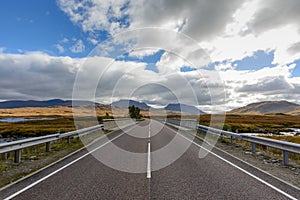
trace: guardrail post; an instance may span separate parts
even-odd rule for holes
[[[20,163],[21,161],[21,149],[17,149],[19,150],[15,150],[14,153],[14,163]]]
[[[256,143],[253,143],[252,141],[252,153],[255,154],[256,152]]]
[[[8,159],[8,153],[4,153],[4,158],[3,156],[4,160],[6,160]]]
[[[288,165],[289,161],[289,158],[288,151],[283,150],[282,152],[283,158],[283,163],[284,165]]]
[[[69,135],[67,138],[67,143],[70,144],[71,142],[71,137]]]
[[[230,136],[230,140],[231,144],[233,144],[233,140],[234,140],[233,136]]]
[[[51,148],[51,143],[50,142],[46,142],[46,152],[50,152]]]

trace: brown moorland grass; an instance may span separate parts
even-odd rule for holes
[[[256,128],[264,129],[269,132],[273,132],[273,131],[277,130],[281,131],[286,130],[289,128],[300,128],[300,116],[290,115],[277,114],[269,115],[249,115],[227,114],[225,117],[224,127],[223,128],[230,131],[234,131],[238,130],[240,132],[256,132],[260,131]],[[211,121],[211,115],[207,114],[208,115],[201,115],[200,118],[199,123],[203,125],[209,125]]]
[[[4,109],[0,109],[0,117],[4,118],[7,117],[40,117],[53,116],[72,117],[75,111],[76,115],[83,116],[90,116],[94,114],[95,111],[97,115],[98,116],[105,116],[107,112],[110,115],[112,115],[111,107],[106,105],[100,105],[95,107],[93,106],[86,106],[78,107],[74,108],[65,106],[51,107],[32,107],[18,108]],[[123,115],[128,113],[128,109],[116,108],[114,108],[114,114],[117,115]]]
[[[58,131],[61,133],[70,131],[75,130],[75,128],[74,121],[72,117],[50,116],[51,117],[55,119],[49,120],[38,120],[19,122],[1,122],[0,125],[0,136],[5,138],[9,138],[14,137],[14,138],[27,137],[33,137],[40,136],[57,133]],[[82,128],[95,125],[93,121],[95,120],[90,120],[90,117],[81,117],[77,119],[77,123],[83,127],[79,127],[77,128]],[[98,122],[102,121],[102,117],[98,117]]]
[[[287,141],[289,142],[296,143],[300,144],[300,136],[289,136],[273,135],[269,136],[271,135],[261,135],[259,136],[273,139]]]
[[[4,122],[0,123],[0,135],[3,137],[27,137],[40,136],[44,135],[57,133],[59,129],[62,133],[63,132],[74,130],[74,126],[73,119],[71,118],[64,118],[60,117],[52,120],[37,120],[21,122],[17,122],[13,123],[9,122]]]

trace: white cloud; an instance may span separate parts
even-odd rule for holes
[[[77,41],[74,45],[70,47],[70,51],[74,53],[80,53],[85,51],[85,46],[82,40],[77,40]]]
[[[170,103],[179,101],[182,103],[199,105],[204,111],[210,111],[216,109],[213,104],[221,106],[227,105],[229,109],[238,106],[242,106],[248,103],[264,100],[276,100],[287,99],[296,102],[300,95],[300,78],[290,77],[295,65],[285,66],[268,67],[255,71],[237,71],[231,68],[219,66],[224,70],[218,72],[215,71],[200,69],[196,71],[181,73],[175,70],[167,70],[156,73],[145,69],[146,63],[115,61],[111,58],[99,57],[95,57],[78,59],[67,57],[54,57],[38,52],[32,52],[25,54],[0,54],[0,85],[1,99],[39,99],[60,98],[71,99],[76,75],[79,69],[82,82],[79,85],[79,94],[81,99],[88,98],[93,87],[100,77],[100,80],[96,94],[96,100],[103,102],[110,103],[112,99],[131,98],[148,102],[152,104],[163,105]],[[221,96],[224,91],[227,96],[226,102]],[[220,74],[221,79],[218,78],[218,73]]]
[[[154,49],[139,49],[129,52],[129,55],[130,57],[143,58],[143,57],[152,55],[158,52],[160,50]]]
[[[62,98],[70,98],[71,96],[72,86],[74,81],[76,68],[79,66],[79,60],[68,57],[53,57],[43,53],[37,52],[33,52],[25,54],[0,54],[0,91],[2,99],[45,99],[61,97]]]
[[[271,0],[267,1],[261,0],[257,2],[259,2],[259,6],[256,11],[252,19],[249,23],[249,31],[259,34],[259,33],[273,29],[279,28],[288,25],[295,25],[300,31],[300,12],[299,14],[300,2],[297,0],[288,0],[284,1],[278,0]]]
[[[298,32],[298,28],[291,25],[278,28],[269,30],[264,32],[259,35],[248,34],[244,35],[239,34],[231,36],[218,37],[215,39],[208,42],[203,42],[202,45],[207,48],[213,61],[217,61],[230,60],[230,61],[241,60],[246,57],[252,56],[255,51],[262,50],[267,52],[274,51],[274,58],[273,63],[282,65],[287,64],[299,59],[300,55],[298,54],[292,54],[289,52],[291,47],[292,46],[299,41],[300,36]]]
[[[69,39],[68,38],[64,38],[59,42],[64,43],[68,43],[69,41]]]
[[[64,53],[65,51],[64,47],[62,45],[58,44],[54,45],[55,47],[55,49],[56,47],[59,53]]]
[[[94,45],[96,45],[99,41],[94,38],[88,37],[87,40],[88,41]]]
[[[104,1],[100,0],[94,0],[89,2],[87,1],[81,1],[83,2],[64,0],[58,0],[58,4],[61,9],[69,16],[71,21],[75,24],[78,24],[84,31],[107,30],[111,32],[115,32],[122,28],[122,22],[113,22],[110,20],[123,18],[126,14],[126,11],[120,11],[121,8],[126,4],[127,0],[108,0]]]
[[[260,101],[273,100],[281,100],[283,99],[295,102],[296,103],[300,103],[299,99],[300,79],[291,76],[292,72],[296,65],[285,66],[287,65],[278,65],[272,68],[266,67],[259,70],[248,70],[238,71],[233,69],[229,69],[219,72],[221,77],[224,81],[227,95],[228,107],[231,108],[242,106],[251,103]]]
[[[157,104],[166,104],[170,102],[176,102],[178,97],[182,103],[196,104],[196,100],[204,104],[210,104],[210,95],[203,83],[204,80],[200,80],[197,74],[181,73],[171,72],[167,74],[158,74],[145,69],[146,63],[142,63],[118,61],[113,62],[113,59],[102,57],[96,57],[77,59],[66,57],[54,57],[38,52],[33,52],[25,54],[0,54],[0,90],[2,99],[43,99],[58,98],[71,99],[76,75],[79,71],[80,76],[77,80],[82,80],[79,85],[79,99],[89,99],[89,92],[93,91],[93,85],[98,82],[100,76],[100,80],[96,94],[96,99],[104,102],[108,102],[112,99],[126,98],[131,97],[138,100],[144,100],[148,102],[154,102]],[[196,90],[193,93],[192,89]]]
[[[232,15],[243,3],[245,1],[235,0],[231,0],[230,3],[222,0],[211,1],[209,0],[200,0],[178,1],[171,0],[153,1],[142,0],[140,1],[116,0],[100,1],[102,0],[93,0],[89,2],[79,2],[75,0],[59,0],[58,3],[59,7],[69,16],[71,21],[79,26],[85,31],[89,31],[93,32],[99,30],[105,30],[112,34],[114,34],[126,29],[142,28],[147,27],[156,27],[177,30],[181,30],[186,34],[198,40],[205,38],[210,38],[215,35],[221,33],[229,22],[233,20]],[[127,27],[124,23],[128,23],[129,27]]]
[[[283,65],[299,59],[300,55],[291,53],[291,48],[299,42],[300,18],[299,10],[300,4],[298,0],[289,0],[285,2],[278,0],[262,1],[264,0],[232,0],[229,2],[221,0],[214,1],[206,0],[202,0],[176,1],[172,0],[152,1],[129,1],[125,0],[111,1],[107,1],[93,0],[89,3],[60,0],[58,4],[63,11],[67,13],[73,23],[80,25],[83,30],[93,32],[99,30],[105,30],[113,35],[123,30],[127,29],[131,30],[136,28],[155,27],[178,31],[180,29],[181,32],[194,39],[206,49],[208,54],[213,62],[227,60],[231,61],[240,60],[245,57],[253,55],[255,51],[260,50],[269,51],[274,50],[274,62]],[[150,36],[139,42],[151,44],[156,42],[158,37]],[[180,43],[180,48],[184,51],[189,50],[189,44]],[[128,21],[129,27],[122,26],[122,20],[118,20],[114,21],[113,19],[123,19]],[[162,39],[169,37],[167,34],[161,38],[161,42],[168,43]]]
[[[288,82],[283,76],[273,77],[275,76],[270,76],[262,79],[260,79],[254,84],[244,85],[236,90],[239,92],[247,93],[249,94],[258,93],[273,94],[284,93],[293,89],[294,89],[293,85],[288,83]]]
[[[288,99],[297,102],[300,95],[300,79],[291,75],[295,65],[286,65],[300,58],[299,45],[300,31],[300,5],[299,0],[290,0],[286,1],[276,0],[265,1],[261,0],[233,0],[229,1],[219,0],[191,0],[187,1],[165,0],[158,1],[98,0],[85,1],[67,0],[58,0],[58,5],[70,18],[73,23],[81,27],[83,31],[88,32],[89,37],[87,41],[96,45],[102,39],[97,37],[96,31],[106,31],[112,35],[121,34],[109,41],[101,43],[94,51],[95,57],[85,63],[88,68],[83,73],[85,82],[81,85],[82,91],[82,98],[92,82],[99,78],[99,74],[105,73],[96,98],[105,102],[118,98],[126,98],[131,91],[143,84],[150,84],[135,94],[134,98],[147,101],[153,104],[165,104],[176,100],[170,92],[164,92],[159,86],[153,86],[154,83],[168,86],[175,91],[184,102],[193,104],[192,94],[188,88],[194,89],[196,98],[200,107],[207,110],[212,110],[210,94],[215,95],[225,87],[225,92],[228,98],[225,103],[230,107],[241,106],[255,101]],[[76,73],[80,64],[84,60],[65,57],[54,57],[36,52],[23,55],[5,54],[0,50],[0,91],[2,95],[1,99],[24,98],[70,98]],[[259,50],[274,53],[273,67],[266,67],[259,70],[252,70],[236,71],[232,65],[235,60],[241,60]],[[145,69],[146,63],[113,61],[114,57],[122,55],[126,52],[130,55],[139,58],[156,53],[160,49],[167,50],[156,64],[159,74]],[[59,51],[64,52],[64,43],[73,44],[69,49],[74,53],[79,53],[85,51],[85,46],[82,40],[64,38],[55,46]],[[185,73],[179,73],[180,67],[191,64],[198,70]],[[226,60],[225,64],[219,64],[212,70],[201,69],[209,63]],[[113,63],[106,72],[105,67],[109,63]],[[122,34],[122,30],[128,30],[127,34]],[[224,105],[220,96],[219,104]],[[138,31],[130,31],[137,27]],[[152,29],[143,27],[157,27]],[[222,79],[218,79],[217,72]],[[112,98],[111,91],[115,92]]]

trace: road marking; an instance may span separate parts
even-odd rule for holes
[[[178,133],[178,135],[179,135],[185,139],[191,142],[195,145],[207,151],[211,154],[215,156],[223,161],[236,168],[250,176],[255,179],[271,188],[285,196],[293,200],[297,200],[298,199],[294,197],[278,188],[274,186],[260,178],[249,172],[240,167],[229,161],[220,156],[205,148],[186,137],[181,134]],[[171,131],[175,132],[174,130],[170,129],[168,130],[173,130]],[[176,133],[177,135],[177,132]]]
[[[248,163],[240,158],[237,157],[215,146],[212,148],[216,149],[221,152],[227,155],[228,156],[232,157],[237,160],[243,163],[252,167],[253,168],[254,168],[262,173],[266,174],[266,175],[278,180],[278,181],[282,182],[291,187],[292,187],[297,190],[300,190],[300,188],[280,178],[273,175],[266,171],[264,171],[261,169],[249,163]],[[212,146],[212,145],[208,143],[208,142],[196,135],[194,135],[195,137],[196,138],[202,141],[203,142],[207,143],[208,145]],[[188,134],[192,134],[192,135],[194,134],[190,133]]]
[[[151,136],[150,123],[149,124],[149,129],[148,138],[152,137]]]
[[[60,168],[44,177],[31,184],[15,193],[4,199],[5,200],[9,200],[13,198],[22,193],[38,184],[43,181],[59,172],[71,165],[87,156],[103,147],[104,146],[120,137],[126,133],[124,131],[123,133],[106,142],[93,150],[76,159]]]
[[[148,144],[148,152],[147,167],[147,178],[149,178],[150,180],[151,176],[151,145],[149,141]]]

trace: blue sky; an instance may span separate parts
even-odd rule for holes
[[[72,23],[67,15],[58,6],[57,2],[53,0],[29,0],[23,1],[19,0],[1,1],[0,12],[0,26],[5,27],[0,33],[0,45],[6,53],[23,53],[33,51],[38,51],[45,52],[50,55],[58,56],[83,57],[87,56],[96,45],[88,41],[88,37],[92,34],[82,30],[79,25]],[[246,57],[241,60],[234,61],[232,64],[236,70],[257,70],[266,67],[272,67],[276,66],[272,62],[274,58],[274,51],[266,52],[262,50],[257,50],[252,56]],[[140,59],[126,56],[123,60],[130,61],[144,62],[148,63],[147,70],[158,71],[155,65],[159,60],[165,51],[160,51],[152,55]],[[92,33],[98,41],[102,41],[108,38],[110,35],[106,30],[97,30]],[[128,14],[121,18],[112,17],[108,18],[110,22],[118,21],[124,28],[129,27]],[[84,50],[76,52],[72,52],[70,48],[78,42],[78,40],[82,40],[84,46]],[[293,72],[293,76],[300,76],[300,71],[299,69],[300,61],[296,61],[297,66]],[[193,71],[195,69],[188,66],[183,66],[180,70],[183,72]],[[127,9],[129,3],[127,3],[119,9],[123,10]],[[59,52],[58,45],[65,49]],[[212,68],[220,62],[210,64]]]
[[[227,94],[229,107],[235,107],[253,102],[272,99],[277,100],[284,99],[299,103],[300,95],[300,17],[298,5],[291,2],[284,4],[277,2],[267,2],[262,0],[258,5],[254,0],[241,0],[229,5],[226,1],[215,5],[212,1],[200,0],[198,4],[191,1],[174,1],[171,6],[168,0],[159,1],[107,0],[103,1],[93,0],[86,2],[74,0],[2,0],[0,4],[0,100],[11,99],[70,98],[77,68],[81,60],[87,57],[94,48],[99,44],[103,45],[103,50],[112,49],[109,53],[101,56],[115,58],[116,65],[125,65],[117,69],[118,73],[106,75],[112,80],[118,75],[127,73],[124,69],[129,68],[141,63],[144,70],[132,76],[143,77],[139,82],[166,80],[162,78],[169,74],[181,76],[194,85],[202,86],[201,81],[197,73],[209,76],[210,72],[218,71]],[[105,46],[102,42],[123,32],[128,30],[143,29],[149,27],[156,27],[162,30],[170,30],[179,34],[184,33],[200,46],[196,49],[185,41],[178,41],[167,34],[149,35],[136,32],[128,38],[123,38],[118,42],[111,40],[111,46]],[[127,44],[140,46],[138,43],[147,44],[146,48],[154,47],[159,50],[134,54],[125,46]],[[190,67],[175,56],[159,46],[164,46],[168,49],[174,49],[190,63],[196,64],[197,68]],[[196,87],[199,99],[203,98],[199,104],[206,104],[210,102],[201,89]],[[198,64],[204,54],[209,56],[210,63]],[[177,80],[167,80],[183,91],[187,88],[182,88],[185,84],[179,85]],[[61,91],[54,87],[54,82],[65,87]],[[151,96],[153,101],[157,103],[163,94],[155,97]],[[109,95],[101,98],[105,101],[110,98]],[[274,10],[274,13],[267,12],[268,9]],[[134,83],[127,84],[132,88]],[[148,93],[155,94],[155,90]],[[34,90],[28,86],[34,86]]]
[[[5,52],[10,53],[19,53],[31,51],[40,51],[45,52],[51,55],[78,57],[85,57],[95,46],[86,40],[89,34],[85,32],[78,26],[73,24],[65,13],[61,10],[59,8],[55,0],[28,0],[24,1],[20,0],[8,0],[0,2],[0,27],[6,27],[2,29],[0,33],[0,46],[5,48]],[[79,40],[83,40],[85,47],[85,51],[76,53],[71,52],[69,48]],[[66,52],[60,53],[55,45],[59,44],[63,46]],[[100,39],[106,39],[105,31],[104,34],[100,34]]]
[[[254,52],[254,56],[253,54],[252,56],[243,58],[242,60],[236,61],[232,63],[236,70],[256,70],[261,69],[265,67],[273,67],[275,66],[272,62],[274,58],[274,52],[272,52],[268,53],[261,50]]]

